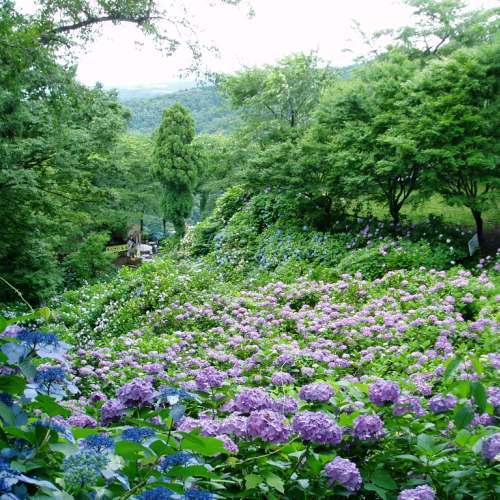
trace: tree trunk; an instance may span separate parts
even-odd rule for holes
[[[482,252],[484,249],[484,238],[483,221],[481,212],[478,210],[471,209],[472,214],[474,218],[476,225],[476,231],[480,248]]]
[[[207,206],[208,198],[208,193],[204,191],[200,193],[200,219],[203,219],[203,216]]]
[[[163,236],[166,237],[166,219],[164,218],[162,219],[163,227]]]
[[[397,231],[400,219],[400,212],[397,206],[391,205],[390,205],[389,209],[392,220],[393,232],[396,233]]]
[[[139,241],[139,243],[140,245],[143,239],[144,223],[144,213],[141,213],[140,226]]]

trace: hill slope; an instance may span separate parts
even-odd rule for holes
[[[178,101],[194,115],[197,133],[226,133],[234,128],[237,118],[236,113],[229,109],[226,101],[217,91],[214,87],[198,87],[150,97],[138,97],[122,99],[122,103],[131,111],[132,115],[129,125],[131,131],[149,133],[159,126],[164,109]],[[128,92],[128,96],[133,95]]]

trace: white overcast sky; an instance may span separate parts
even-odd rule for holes
[[[397,0],[248,0],[256,13],[252,18],[247,17],[248,3],[244,3],[240,8],[220,5],[210,7],[208,0],[186,0],[186,4],[200,29],[197,36],[206,44],[215,43],[221,55],[218,59],[212,56],[204,60],[210,70],[229,72],[242,67],[273,62],[291,53],[317,50],[320,56],[336,66],[347,65],[365,49],[359,37],[353,29],[353,20],[357,20],[365,31],[370,32],[383,28],[400,26],[408,23],[410,10]],[[100,37],[83,52],[78,54],[78,79],[86,84],[92,85],[98,81],[107,86],[131,86],[155,84],[177,79],[181,70],[190,64],[189,55],[184,49],[171,57],[166,57],[156,50],[153,44],[131,26],[105,26]],[[497,0],[468,0],[470,7],[491,7],[499,4]],[[29,4],[31,0],[17,0],[20,6]]]

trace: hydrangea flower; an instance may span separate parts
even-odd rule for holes
[[[119,401],[115,399],[109,399],[101,408],[101,418],[104,423],[108,423],[122,418],[124,414],[124,405]]]
[[[106,466],[108,460],[106,456],[89,450],[83,450],[67,457],[63,462],[64,478],[65,484],[67,488],[73,491],[77,491],[86,486],[93,486],[100,474],[102,468]]]
[[[211,500],[215,497],[214,496],[213,494],[207,491],[195,489],[190,489],[185,492],[184,499],[187,500]]]
[[[96,452],[102,452],[114,448],[114,441],[106,435],[100,434],[102,435],[92,435],[82,440],[81,444],[82,444],[84,448],[92,450]]]
[[[457,398],[453,395],[449,395],[437,394],[429,400],[429,406],[432,412],[437,413],[441,413],[446,412],[451,410],[455,407],[457,402]]]
[[[413,414],[417,416],[422,416],[426,414],[425,410],[422,406],[419,398],[411,396],[401,396],[396,403],[393,408],[393,414],[398,416],[408,414]]]
[[[228,434],[232,434],[238,437],[246,436],[247,432],[247,425],[248,417],[235,414],[231,414],[222,421],[221,428],[221,432]]]
[[[483,440],[482,445],[481,452],[483,456],[486,460],[491,461],[495,460],[500,453],[500,433],[497,433]]]
[[[276,372],[271,376],[271,380],[272,384],[280,386],[292,384],[294,383],[294,377],[288,373],[286,372]]]
[[[232,409],[239,412],[248,413],[258,410],[269,409],[273,407],[273,401],[267,392],[259,388],[251,388],[249,389],[244,389],[237,394],[232,402]]]
[[[389,403],[395,403],[398,399],[400,394],[400,390],[399,386],[395,382],[384,380],[379,380],[369,386],[369,398],[371,402],[379,406]]]
[[[418,487],[401,491],[396,500],[434,500],[436,496],[435,492],[432,488],[427,485],[419,486]]]
[[[353,427],[353,433],[355,437],[361,440],[373,440],[378,439],[384,435],[383,422],[379,416],[375,415],[360,415],[354,420]]]
[[[271,410],[260,410],[251,412],[247,422],[247,433],[251,436],[258,437],[267,442],[275,444],[283,443],[287,441],[290,435],[290,427],[284,420],[282,415]]]
[[[298,406],[298,401],[290,396],[285,396],[273,401],[272,408],[273,410],[283,414],[288,414],[297,412]]]
[[[155,430],[147,427],[141,428],[133,427],[129,427],[123,431],[121,435],[122,439],[132,441],[139,443],[146,439],[155,435]]]
[[[170,404],[176,404],[178,400],[189,400],[193,399],[193,395],[187,391],[183,389],[170,386],[161,386],[159,390],[159,398],[161,402],[167,402]]]
[[[24,342],[34,350],[38,345],[52,345],[56,346],[58,342],[57,336],[53,333],[48,333],[36,331],[31,331],[26,329],[22,329],[16,333],[16,337],[20,340]]]
[[[328,402],[333,395],[333,390],[329,384],[322,382],[316,382],[314,383],[308,384],[302,387],[299,393],[299,396],[302,400],[310,402]]]
[[[53,367],[47,366],[38,369],[35,375],[35,382],[42,385],[49,386],[55,383],[62,383],[66,380],[66,375],[63,369],[59,367]]]
[[[119,388],[117,395],[118,399],[124,407],[130,408],[137,407],[142,407],[153,403],[157,393],[149,381],[137,378]]]
[[[234,454],[238,453],[239,449],[235,442],[228,436],[224,434],[218,434],[220,435],[215,435],[215,438],[218,439],[223,442],[224,446],[225,449],[229,452]]]
[[[143,492],[137,496],[138,500],[168,500],[176,497],[173,491],[168,489],[164,487],[157,487],[151,490],[147,490]]]
[[[342,430],[332,419],[322,412],[303,411],[299,413],[293,418],[292,427],[295,432],[297,432],[304,441],[325,445],[327,444],[336,445],[340,443],[342,439]]]
[[[76,414],[69,417],[66,421],[66,423],[71,426],[85,428],[92,428],[97,426],[96,420],[88,415],[84,414]]]
[[[187,463],[192,460],[193,460],[194,456],[191,452],[179,451],[163,458],[160,464],[160,468],[164,471],[174,466],[183,465]]]
[[[337,481],[349,491],[354,492],[359,490],[362,484],[362,479],[359,471],[355,463],[345,458],[337,457],[329,463],[327,463],[324,470],[330,484],[330,485]]]
[[[198,370],[196,377],[196,384],[197,388],[201,391],[208,391],[209,389],[221,387],[226,377],[224,373],[218,370],[211,366]]]

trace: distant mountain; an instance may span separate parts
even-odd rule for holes
[[[162,83],[139,85],[134,86],[114,87],[113,88],[118,91],[118,95],[121,100],[126,100],[140,98],[140,99],[153,97],[164,94],[177,92],[195,87],[197,85],[195,81],[183,80],[173,80]]]
[[[131,118],[129,124],[129,130],[139,132],[150,133],[159,126],[164,110],[176,102],[182,103],[193,114],[197,133],[226,133],[234,129],[237,119],[237,113],[230,109],[224,97],[218,93],[215,87],[194,87],[167,93],[165,86],[147,87],[132,89],[119,90],[119,97],[123,105],[131,111]]]

